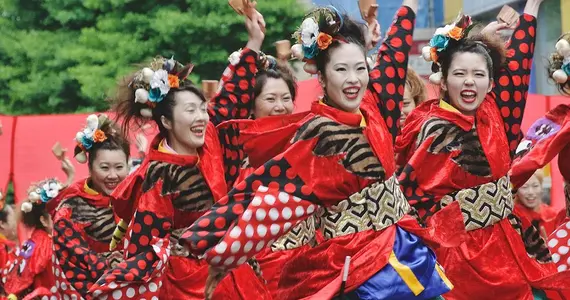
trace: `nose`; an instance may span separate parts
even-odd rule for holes
[[[285,109],[285,108],[284,104],[282,100],[278,100],[273,108],[273,112],[274,111],[278,113],[282,113]]]
[[[200,110],[199,114],[198,115],[196,120],[199,121],[208,122],[209,120],[209,116],[207,112],[205,111]]]
[[[348,83],[353,84],[358,83],[358,77],[355,71],[350,71],[348,75],[347,82]]]
[[[118,178],[118,174],[117,174],[116,170],[113,169],[109,171],[107,178],[111,179],[115,179]]]
[[[466,83],[464,84],[470,86],[474,85],[475,82],[473,77],[471,76],[467,76],[464,83]]]

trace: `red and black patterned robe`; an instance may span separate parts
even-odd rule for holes
[[[162,138],[158,135],[154,140],[148,153],[140,168],[126,178],[113,193],[115,210],[119,216],[129,223],[125,240],[125,260],[112,269],[107,271],[89,291],[96,297],[107,296],[117,300],[127,297],[154,299],[202,299],[204,295],[204,287],[208,272],[206,262],[190,257],[186,249],[177,243],[181,230],[190,225],[226,193],[226,185],[223,176],[223,166],[221,158],[221,150],[214,126],[210,123],[206,130],[206,140],[204,146],[200,148],[197,156],[181,155],[168,152],[161,144]],[[215,294],[232,299],[257,295],[262,299],[264,290],[262,285],[248,265],[232,273],[232,277],[224,281]]]
[[[19,299],[30,300],[39,297],[47,297],[53,299],[61,299],[60,290],[60,286],[56,284],[54,273],[52,269],[52,240],[50,235],[45,230],[37,229],[32,232],[30,239],[24,242],[13,260],[8,262],[6,268],[2,270],[0,289],[0,299],[4,299],[11,294],[15,295]]]
[[[398,165],[404,166],[400,178],[402,189],[412,205],[435,232],[452,227],[451,223],[459,221],[464,224],[456,229],[458,233],[446,237],[453,247],[441,247],[435,252],[456,288],[446,295],[446,299],[472,299],[473,295],[484,295],[492,291],[494,299],[533,299],[532,289],[559,289],[569,285],[557,279],[548,277],[554,270],[552,264],[539,262],[548,260],[548,252],[543,242],[533,239],[539,237],[525,232],[525,238],[535,244],[523,243],[520,220],[513,214],[513,200],[507,174],[511,165],[511,158],[521,137],[520,127],[528,91],[535,39],[536,18],[526,14],[521,17],[508,46],[507,64],[502,68],[493,88],[479,107],[474,117],[463,115],[442,100],[427,101],[414,110],[408,118],[396,145],[396,149],[399,154]]]
[[[46,207],[52,216],[54,225],[53,236],[53,242],[54,252],[53,261],[57,284],[62,295],[73,296],[79,298],[92,299],[88,292],[91,287],[106,270],[122,259],[122,252],[118,250],[113,252],[109,252],[109,245],[111,241],[113,232],[117,224],[117,219],[111,206],[110,197],[101,194],[89,187],[89,179],[84,179],[76,182],[59,193],[57,197],[48,202]]]
[[[251,165],[257,169],[238,184],[208,212],[196,221],[182,237],[196,255],[202,255],[211,265],[224,269],[231,269],[241,265],[268,246],[278,249],[291,249],[313,241],[316,229],[322,231],[326,241],[283,263],[277,298],[298,299],[310,296],[325,299],[331,297],[338,292],[345,255],[352,257],[346,291],[353,291],[397,258],[392,257],[397,231],[404,229],[424,236],[428,236],[412,217],[406,216],[409,207],[399,188],[394,176],[395,166],[392,145],[396,135],[406,75],[407,55],[412,43],[414,13],[406,6],[399,10],[386,42],[381,46],[377,66],[372,70],[370,86],[361,104],[361,114],[349,113],[315,102],[310,112],[285,116],[268,117],[257,120],[235,121],[233,126],[238,129]],[[437,268],[432,263],[430,271]]]

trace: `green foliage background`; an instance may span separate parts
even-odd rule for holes
[[[182,62],[193,62],[196,66],[191,78],[196,82],[205,79],[219,79],[227,63],[227,58],[230,53],[244,46],[247,40],[247,34],[242,17],[236,14],[228,5],[226,0],[175,0],[159,1],[137,0],[0,0],[0,85],[0,114],[32,114],[103,111],[108,108],[104,99],[112,89],[117,79],[137,69],[137,65],[149,60],[156,55],[171,56]],[[258,9],[263,14],[268,25],[264,47],[270,55],[274,50],[273,41],[289,38],[301,20],[305,9],[297,0],[266,0],[258,2]]]

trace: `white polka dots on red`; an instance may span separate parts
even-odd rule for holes
[[[563,224],[556,229],[550,236],[547,244],[552,254],[552,258],[553,262],[557,265],[557,270],[560,272],[570,269],[570,238],[568,234],[570,227],[570,221]]]
[[[250,203],[241,216],[235,220],[227,234],[213,247],[206,251],[205,259],[214,265],[218,266],[222,265],[228,268],[233,268],[244,263],[258,252],[262,251],[266,247],[270,247],[272,243],[294,226],[315,212],[318,206],[310,202],[266,186],[260,186],[253,196]]]

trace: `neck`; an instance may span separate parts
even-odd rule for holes
[[[352,111],[348,111],[340,107],[333,101],[332,101],[325,95],[323,98],[322,102],[328,106],[332,107],[339,110],[347,112],[352,113],[358,114],[360,111],[359,107],[356,108]]]
[[[183,155],[197,155],[197,149],[188,147],[179,142],[175,139],[171,137],[167,140],[167,145],[178,154]]]

